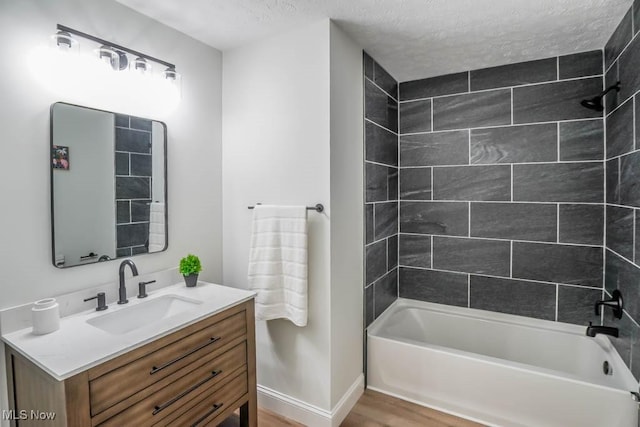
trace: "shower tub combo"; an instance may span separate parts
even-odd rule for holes
[[[399,299],[368,328],[368,387],[372,389],[491,426],[514,427],[636,427],[638,422],[637,382],[607,338],[599,335],[594,338],[585,336],[585,327],[523,317],[403,299]]]

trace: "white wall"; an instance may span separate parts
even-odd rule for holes
[[[223,252],[224,284],[246,288],[251,212],[247,207],[258,202],[277,204],[312,205],[324,203],[326,210],[323,214],[309,212],[309,312],[308,325],[302,329],[285,320],[257,322],[257,371],[259,384],[323,409],[330,409],[330,250],[329,227],[331,212],[329,180],[330,169],[329,158],[329,21],[324,21],[243,47],[224,52],[223,71]]]
[[[9,41],[0,45],[3,68],[0,84],[0,137],[2,141],[0,231],[0,309],[114,280],[117,276],[118,262],[109,262],[60,270],[51,263],[49,177],[49,106],[60,99],[38,86],[26,71],[26,57],[33,47],[47,41],[58,23],[98,36],[174,63],[183,76],[181,104],[172,114],[164,118],[168,128],[168,185],[169,249],[165,252],[134,257],[140,273],[174,267],[187,252],[200,254],[203,264],[202,279],[217,282],[222,279],[221,197],[221,53],[216,50],[110,0],[0,0],[0,39]],[[4,368],[0,370],[0,408],[6,407]],[[100,99],[77,100],[85,106],[102,108]]]
[[[330,184],[332,213],[331,224],[331,370],[332,374],[331,395],[331,406],[335,406],[363,370],[363,249],[363,162],[363,86],[362,49],[344,34],[335,24],[331,22],[330,35],[330,97],[330,135],[331,165]]]
[[[322,413],[325,418],[335,411],[339,401],[362,374],[362,273],[363,207],[362,166],[363,149],[362,132],[362,51],[327,19],[244,47],[223,52],[223,248],[224,284],[246,288],[251,215],[247,207],[256,203],[325,205],[325,213],[309,212],[309,325],[300,329],[284,319],[257,323],[257,349],[258,383],[288,402],[297,402],[312,412]],[[292,417],[301,413],[293,411],[286,414]]]

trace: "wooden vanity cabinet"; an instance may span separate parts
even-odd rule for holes
[[[58,381],[8,346],[6,348],[11,413],[14,419],[10,425],[20,427],[35,425],[78,427],[111,426],[216,426],[240,407],[241,426],[257,427],[254,302],[249,300],[149,343],[62,381]],[[56,415],[55,420],[43,421],[33,417],[53,411]]]

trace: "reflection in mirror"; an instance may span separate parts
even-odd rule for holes
[[[167,247],[166,166],[166,125],[161,122],[58,102],[51,106],[51,183],[53,264],[57,267],[63,268],[136,255],[164,251]]]

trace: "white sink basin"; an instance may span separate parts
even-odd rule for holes
[[[87,320],[87,323],[95,327],[112,334],[120,335],[148,325],[152,323],[191,309],[202,303],[201,301],[176,295],[165,295],[109,313],[96,317]]]

